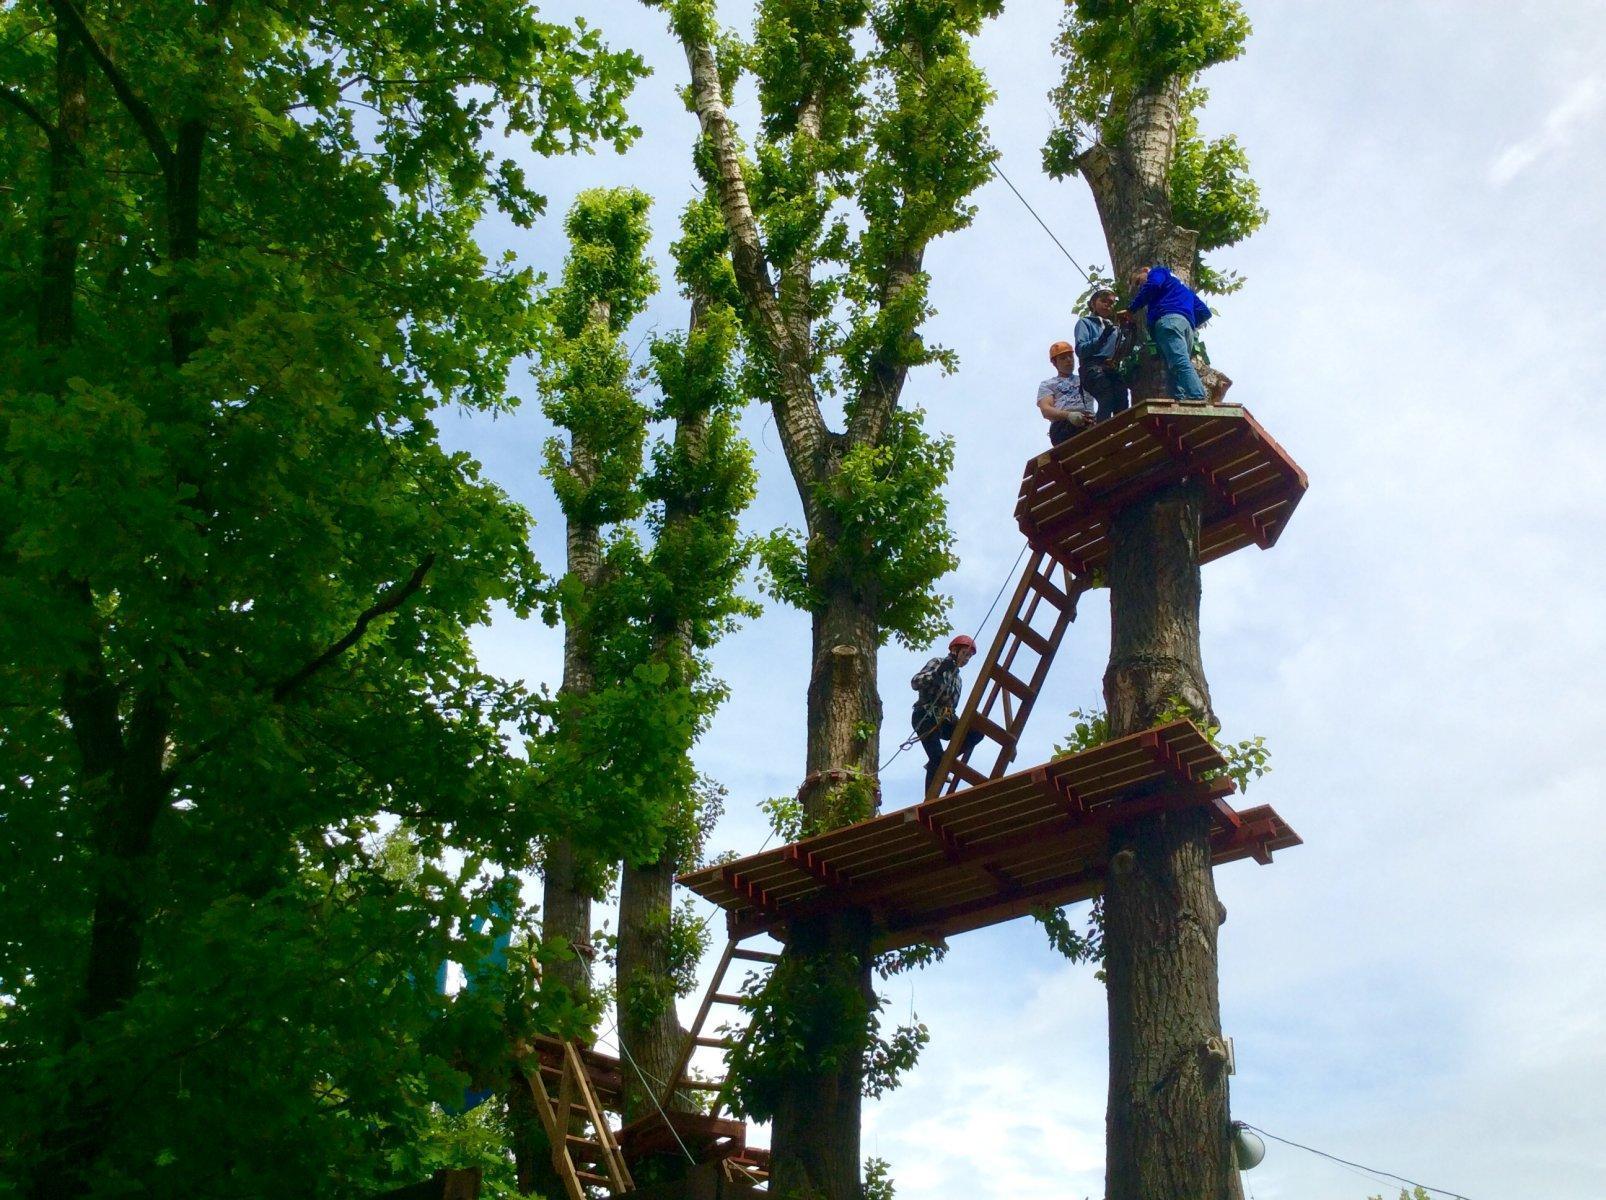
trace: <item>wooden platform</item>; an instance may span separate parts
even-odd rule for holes
[[[1107,560],[1109,520],[1116,511],[1146,494],[1190,475],[1202,479],[1208,492],[1200,546],[1201,564],[1249,545],[1273,546],[1307,487],[1306,474],[1243,407],[1150,400],[1077,435],[1028,462],[1014,515],[1032,547],[1047,551],[1081,577],[1101,569]]]
[[[876,949],[891,949],[1009,920],[1040,906],[1056,906],[1092,897],[1102,891],[1110,827],[1158,809],[1205,804],[1214,811],[1213,862],[1220,864],[1251,856],[1268,863],[1273,851],[1300,844],[1299,836],[1268,806],[1236,811],[1225,801],[1236,785],[1218,773],[1226,763],[1192,723],[1179,721],[774,850],[682,875],[679,882],[726,910],[732,937],[764,931],[784,941],[789,920],[852,906],[872,912],[880,931]]]

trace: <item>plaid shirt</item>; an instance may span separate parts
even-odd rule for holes
[[[916,690],[918,697],[912,712],[912,723],[915,730],[925,732],[935,728],[946,718],[956,715],[960,699],[961,681],[959,666],[951,654],[930,659],[911,679],[911,687]]]

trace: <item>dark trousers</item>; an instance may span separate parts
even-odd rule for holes
[[[1051,421],[1049,428],[1049,433],[1051,444],[1056,446],[1067,440],[1079,431],[1079,427],[1075,425],[1070,421],[1065,419]]]
[[[955,732],[956,719],[948,716],[937,728],[924,733],[920,740],[927,754],[925,773],[926,792],[929,791],[944,751],[944,741],[951,740]],[[960,759],[964,760],[982,739],[982,733],[978,730],[972,730],[967,733]]]
[[[1099,409],[1098,420],[1103,421],[1129,408],[1129,392],[1125,382],[1117,371],[1106,365],[1097,363],[1083,363],[1080,375],[1082,389],[1097,400]]]

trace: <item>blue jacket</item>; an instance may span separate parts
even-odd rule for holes
[[[1128,310],[1147,309],[1147,323],[1151,330],[1159,318],[1174,313],[1183,315],[1196,330],[1210,319],[1211,312],[1195,293],[1164,266],[1156,266],[1149,271],[1145,282],[1127,304]]]

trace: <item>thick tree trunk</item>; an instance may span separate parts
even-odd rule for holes
[[[625,1120],[629,1122],[657,1111],[672,1072],[676,1069],[686,1034],[678,1019],[670,976],[670,927],[675,861],[668,854],[643,868],[625,864],[621,875],[618,959],[619,1036],[625,1060],[623,1064]],[[676,1094],[673,1106],[688,1111],[692,1106],[690,1098]]]
[[[1217,940],[1220,910],[1210,864],[1209,813],[1196,808],[1147,816],[1111,831],[1111,861],[1104,908],[1110,1054],[1106,1200],[1152,1200],[1156,1197],[1229,1200],[1237,1195],[1236,1174],[1231,1165],[1227,1081],[1218,1001]],[[1104,685],[1112,735],[1121,736],[1152,726],[1177,698],[1210,721],[1210,700],[1200,656],[1198,548],[1203,489],[1191,482],[1164,490],[1118,514],[1112,523],[1109,571],[1113,647]]]
[[[861,1120],[864,1069],[863,1054],[849,1054],[836,1064],[825,1064],[814,1070],[789,1076],[778,1098],[773,1124],[770,1193],[788,1200],[860,1200]],[[802,960],[810,970],[841,971],[857,990],[866,1012],[874,999],[870,968],[870,922],[866,913],[851,910],[796,924],[785,952]]]
[[[849,585],[835,587],[812,618],[812,666],[807,701],[806,781],[801,792],[806,817],[811,828],[820,829],[843,823],[843,818],[859,819],[871,813],[846,811],[838,797],[846,790],[852,796],[873,802],[877,786],[882,708],[878,690],[877,665],[879,634],[872,606],[854,595]]]

